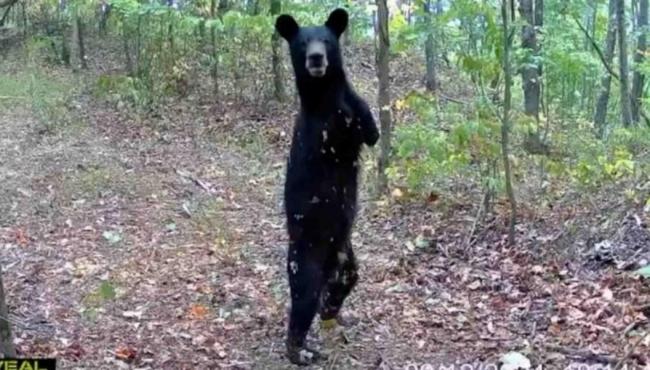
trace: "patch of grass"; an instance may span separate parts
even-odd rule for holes
[[[117,296],[116,288],[113,282],[108,280],[106,281],[102,281],[97,288],[86,295],[82,300],[83,309],[80,312],[83,319],[88,322],[95,323],[98,315],[98,309],[107,302],[114,300]]]
[[[104,303],[115,299],[117,295],[115,285],[110,281],[102,281],[98,287],[83,298],[82,302],[86,307],[91,308],[100,306]]]
[[[30,67],[23,71],[13,74],[0,73],[0,107],[8,109],[18,104],[31,108],[40,125],[39,132],[53,134],[66,127],[82,122],[76,119],[68,107],[75,90],[75,83],[69,81],[55,73],[47,73],[47,71],[37,67]]]
[[[76,171],[75,174],[68,177],[64,180],[64,188],[71,198],[75,199],[86,197],[94,197],[114,193],[126,196],[132,196],[136,194],[137,186],[137,182],[135,178],[119,167],[109,166],[93,166]]]
[[[97,81],[92,88],[92,92],[95,97],[102,99],[115,104],[121,109],[126,106],[130,106],[142,110],[146,110],[152,100],[146,89],[141,86],[140,80],[127,76],[119,74],[105,74],[98,77]]]

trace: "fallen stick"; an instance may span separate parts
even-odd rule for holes
[[[620,361],[615,357],[610,355],[594,353],[593,351],[587,350],[583,350],[568,348],[563,347],[554,345],[545,345],[546,349],[552,352],[560,353],[575,359],[579,359],[601,363],[614,364],[618,363]]]
[[[635,350],[639,345],[642,342],[649,336],[650,336],[650,332],[648,332],[644,335],[639,337],[639,338],[626,353],[624,357],[617,363],[614,369],[615,370],[619,370],[624,364],[632,355]]]
[[[633,353],[635,349],[645,337],[643,337],[637,341],[624,357],[620,359],[615,356],[604,354],[599,354],[589,350],[582,350],[570,348],[567,348],[555,345],[544,345],[545,349],[549,351],[563,354],[574,359],[579,359],[584,361],[618,366],[622,366],[624,362],[630,359],[634,359],[644,365],[645,359],[640,356]],[[616,367],[613,369],[621,369]]]
[[[200,187],[204,190],[209,193],[213,193],[215,192],[213,188],[209,184],[194,176],[190,173],[186,171],[178,169],[175,169],[175,171],[178,175],[191,181],[195,184]]]

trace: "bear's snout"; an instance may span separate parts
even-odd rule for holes
[[[310,41],[307,47],[306,54],[306,68],[310,75],[314,77],[321,77],[325,75],[328,64],[326,49],[324,42],[320,41]]]

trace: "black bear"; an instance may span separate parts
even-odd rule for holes
[[[287,353],[291,362],[303,365],[312,363],[320,357],[319,353],[305,346],[306,335],[317,312],[323,320],[336,320],[343,302],[358,279],[356,261],[351,247],[350,236],[356,212],[357,198],[357,177],[359,169],[359,157],[363,142],[371,147],[377,142],[379,135],[374,119],[366,102],[357,95],[346,78],[338,39],[348,25],[348,13],[342,9],[335,9],[323,26],[300,27],[292,16],[280,15],[276,22],[276,28],[280,35],[288,41],[300,103],[300,111],[295,124],[287,169],[284,196],[289,238],[288,263],[287,267],[291,293],[291,307],[287,343]]]

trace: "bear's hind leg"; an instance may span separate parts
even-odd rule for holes
[[[341,321],[339,314],[344,301],[350,293],[356,284],[358,280],[357,264],[350,240],[349,239],[344,242],[343,248],[337,254],[337,263],[336,268],[329,278],[325,288],[322,293],[321,302],[320,315],[322,322],[332,322],[329,320],[335,320],[344,325],[347,323]]]
[[[291,295],[291,308],[289,320],[289,328],[287,342],[287,355],[292,363],[300,365],[308,365],[323,357],[320,353],[306,346],[306,337],[314,317],[318,310],[320,297],[325,279],[325,259],[317,253],[315,247],[304,241],[298,241],[290,244],[288,263],[288,270]]]

